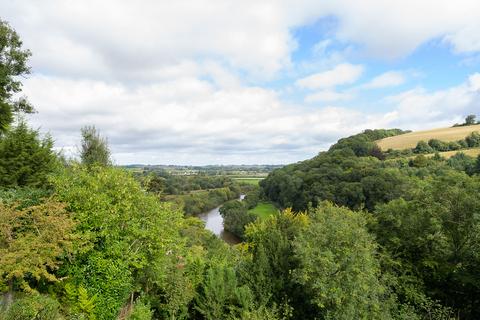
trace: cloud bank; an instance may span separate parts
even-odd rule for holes
[[[69,1],[47,0],[41,2],[19,1],[3,1],[0,5],[1,18],[11,22],[33,53],[32,62],[33,75],[25,81],[25,93],[40,112],[31,119],[33,125],[52,133],[59,148],[75,150],[81,125],[94,124],[109,138],[117,163],[172,163],[195,164],[218,163],[289,163],[310,157],[339,138],[368,128],[391,127],[413,129],[450,125],[467,114],[478,112],[480,82],[478,73],[473,73],[461,83],[449,88],[429,90],[417,85],[406,90],[370,100],[377,107],[366,112],[354,104],[366,92],[378,92],[384,89],[408,86],[408,78],[402,70],[380,72],[367,80],[368,63],[349,62],[341,54],[321,65],[314,60],[327,58],[326,48],[336,41],[357,48],[356,55],[371,60],[389,61],[406,57],[424,44],[432,41],[449,48],[452,55],[476,55],[480,50],[480,2],[466,0],[453,3],[433,1],[315,1],[311,0],[287,1],[141,1]],[[333,17],[336,26],[316,41],[311,66],[320,66],[302,74],[294,54],[305,50],[293,30],[310,26],[327,17]],[[282,87],[270,83],[285,83]]]

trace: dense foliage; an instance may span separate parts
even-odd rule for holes
[[[244,195],[243,199],[230,201],[224,204],[219,210],[219,211],[223,218],[224,229],[232,233],[241,239],[244,239],[246,226],[260,217],[254,213],[252,209],[259,205],[261,198],[259,187],[255,186]]]
[[[453,141],[447,142],[436,139],[431,139],[427,142],[423,141],[419,141],[416,146],[416,147],[412,149],[412,152],[416,154],[425,154],[437,152],[453,151],[470,148],[480,147],[480,133],[476,132],[473,132],[465,138],[457,141]]]
[[[480,292],[478,284],[477,256],[479,251],[477,235],[480,226],[479,187],[480,159],[475,159],[460,153],[447,160],[439,156],[429,159],[421,155],[413,159],[400,158],[383,161],[364,152],[365,147],[359,147],[358,136],[342,140],[328,151],[312,159],[277,170],[261,183],[265,195],[282,206],[301,210],[318,206],[324,199],[354,209],[366,209],[369,213],[369,228],[379,245],[381,269],[387,286],[404,306],[411,306],[418,316],[448,317],[451,313],[448,308],[453,308],[462,319],[475,319],[479,317],[478,299]],[[320,248],[325,247],[317,242]]]
[[[378,203],[387,202],[407,192],[412,182],[406,175],[401,172],[398,166],[386,163],[376,157],[371,155],[371,151],[375,150],[373,140],[380,136],[387,136],[388,132],[383,135],[361,134],[348,139],[341,139],[338,144],[331,147],[330,151],[321,153],[312,159],[284,167],[271,173],[268,178],[260,182],[264,193],[269,199],[283,207],[291,207],[295,210],[305,210],[310,205],[314,207],[325,200],[354,209],[365,207],[370,210]]]
[[[51,138],[47,136],[43,139],[40,138],[38,132],[29,128],[26,123],[22,121],[9,131],[8,131],[4,137],[0,139],[0,187],[22,187],[27,186],[42,187],[46,186],[48,173],[52,171],[56,162],[56,156],[52,150],[53,142]]]

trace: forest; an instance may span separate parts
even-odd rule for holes
[[[341,140],[313,158],[273,170],[257,187],[239,183],[221,175],[181,177],[162,171],[139,173],[114,165],[107,139],[93,126],[84,127],[79,133],[80,142],[78,159],[68,159],[53,148],[53,138],[29,126],[27,117],[35,117],[35,109],[22,94],[22,78],[29,74],[30,51],[24,48],[21,39],[8,23],[0,21],[0,320],[86,319],[91,320],[127,319],[134,320],[163,319],[403,319],[479,319],[480,313],[480,160],[460,153],[446,160],[439,153],[429,158],[422,154],[384,152],[376,145],[375,140],[406,133],[399,129],[369,130]],[[241,236],[242,243],[230,246],[204,228],[204,223],[194,214],[226,202],[221,210],[226,228]],[[273,203],[280,211],[259,218],[250,212],[262,201]],[[245,200],[227,202],[242,193],[246,194]]]

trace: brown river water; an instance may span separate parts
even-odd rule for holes
[[[221,206],[219,206],[207,212],[198,215],[198,217],[205,222],[205,228],[213,232],[217,236],[222,239],[227,243],[232,245],[240,243],[242,241],[236,236],[228,231],[224,230],[223,221],[223,217],[220,215],[219,210]],[[239,200],[243,200],[244,196],[245,195],[241,195]]]

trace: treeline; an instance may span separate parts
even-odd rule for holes
[[[469,115],[465,118],[465,122],[461,124],[456,123],[452,126],[454,127],[468,126],[473,125],[480,124],[480,121],[477,121],[476,119],[476,115],[472,114],[470,115]]]
[[[480,132],[473,132],[465,138],[460,140],[456,141],[447,142],[436,139],[431,139],[427,142],[423,141],[419,141],[416,146],[412,151],[417,154],[424,154],[438,152],[453,151],[470,148],[480,147]]]
[[[169,195],[173,195],[189,193],[194,191],[230,187],[234,185],[234,181],[231,178],[224,176],[195,175],[189,176],[177,175],[173,175],[164,170],[154,171],[155,172],[148,171],[144,171],[142,175],[149,191],[151,192]]]
[[[375,150],[371,146],[377,135],[363,133],[340,141],[329,150],[312,159],[277,170],[260,183],[264,194],[284,208],[291,207],[296,211],[311,210],[327,201],[353,210],[367,222],[362,229],[372,235],[376,248],[375,261],[380,267],[377,275],[395,296],[403,307],[408,306],[420,317],[426,317],[425,312],[435,319],[444,317],[439,315],[451,310],[461,319],[478,319],[480,315],[478,300],[480,296],[480,280],[478,267],[480,263],[480,242],[477,236],[480,225],[480,160],[459,154],[447,160],[438,155],[429,159],[422,155],[412,159],[404,158],[385,160],[380,156],[365,150]],[[314,247],[324,248],[325,244],[313,239]]]
[[[202,213],[221,205],[227,201],[234,199],[238,199],[242,191],[246,186],[237,183],[231,178],[224,176],[194,175],[192,176],[181,176],[173,175],[163,170],[158,171],[145,171],[140,175],[136,175],[137,179],[144,185],[149,192],[158,196],[161,201],[168,201],[173,203],[187,215],[196,215]]]
[[[175,203],[177,207],[181,208],[187,216],[195,215],[206,212],[221,205],[229,200],[238,199],[240,195],[240,188],[236,186],[227,187],[191,193],[190,194],[160,197],[160,200],[167,201]]]

